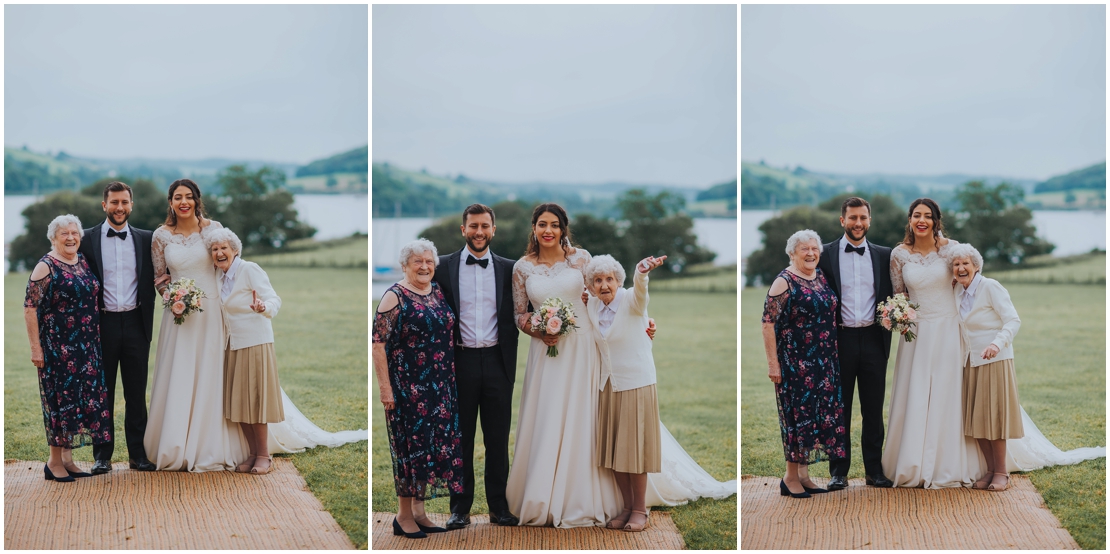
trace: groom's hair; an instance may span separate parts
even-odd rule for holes
[[[851,207],[866,207],[870,216],[871,211],[870,204],[862,198],[858,197],[849,197],[842,204],[841,216],[844,217],[848,208]]]
[[[125,191],[129,193],[129,197],[133,198],[133,194],[131,188],[125,183],[118,181],[114,181],[107,184],[103,193],[103,199],[106,203],[110,192],[116,192]]]
[[[464,210],[463,215],[463,225],[466,226],[468,215],[479,215],[483,213],[488,213],[491,218],[491,223],[495,226],[495,218],[494,211],[488,206],[478,203],[467,206]]]

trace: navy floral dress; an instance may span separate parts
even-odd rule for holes
[[[74,449],[89,444],[102,444],[112,441],[112,426],[103,371],[99,326],[98,297],[100,285],[82,255],[78,254],[77,264],[69,265],[48,255],[39,260],[51,269],[48,275],[37,281],[29,280],[24,307],[36,309],[40,344],[44,357],[44,367],[37,370],[48,446]]]
[[[768,296],[762,321],[774,324],[778,360],[782,377],[781,383],[775,385],[779,418],[786,461],[806,465],[822,461],[846,457],[846,433],[841,395],[836,322],[837,299],[820,270],[814,280],[806,280],[785,270],[778,275],[788,283],[788,290],[777,296]]]
[[[395,410],[385,410],[397,496],[423,500],[463,492],[461,446],[454,363],[453,331],[456,320],[438,285],[433,283],[431,292],[424,297],[398,284],[387,289],[398,296],[399,303],[392,311],[376,314],[372,342],[385,344],[389,378],[395,401]]]

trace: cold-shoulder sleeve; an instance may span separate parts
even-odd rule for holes
[[[24,308],[38,308],[44,305],[49,305],[50,301],[49,293],[50,285],[52,281],[52,270],[39,280],[33,280],[29,279],[26,292]]]
[[[908,251],[903,248],[899,245],[892,249],[891,253],[890,270],[890,276],[894,294],[902,293],[906,293],[906,289],[903,280],[902,269],[909,255]]]
[[[518,328],[523,330],[530,315],[528,311],[528,297],[526,287],[526,281],[532,264],[522,258],[514,264],[512,280],[512,290],[514,313],[515,320]]]
[[[774,324],[776,328],[780,327],[779,323],[783,323],[788,316],[788,307],[790,295],[790,285],[782,293],[776,296],[768,295],[765,302],[765,307],[761,322]]]
[[[387,343],[397,325],[397,321],[400,313],[400,303],[392,309],[386,312],[376,312],[372,337],[372,343]]]
[[[169,238],[169,231],[161,226],[154,231],[152,236],[151,257],[152,262],[156,279],[166,274],[166,266],[164,253],[165,245]]]

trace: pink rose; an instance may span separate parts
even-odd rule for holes
[[[542,323],[542,319],[539,313],[537,313],[533,315],[531,319],[531,323],[532,327],[540,327],[541,323]]]
[[[163,293],[163,299],[168,302],[170,299],[170,293],[168,289]]]
[[[174,302],[172,306],[172,311],[174,315],[179,316],[183,314],[186,308],[185,303],[179,300]]]
[[[554,307],[547,307],[546,310],[549,317],[555,316],[557,313],[557,309]]]
[[[916,320],[916,311],[911,307],[906,309],[906,315],[909,320]]]
[[[179,301],[183,299],[186,293],[187,292],[183,289],[178,289],[175,294],[175,300]]]
[[[548,321],[546,330],[548,334],[554,335],[558,334],[562,327],[562,320],[557,316],[553,316]]]
[[[890,330],[892,326],[891,321],[889,317],[883,317],[881,323],[883,327],[887,330]]]
[[[890,307],[888,306],[884,306],[882,310],[882,314],[884,317],[888,315],[889,315],[890,309]]]

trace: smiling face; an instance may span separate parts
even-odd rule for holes
[[[82,236],[82,230],[78,228],[74,223],[64,227],[59,227],[56,231],[52,241],[55,252],[64,257],[71,258],[76,256],[79,248]]]
[[[425,288],[429,286],[434,275],[436,260],[431,251],[426,251],[421,253],[415,253],[410,256],[407,263],[402,268],[407,280],[414,285],[420,288]]]
[[[871,219],[869,207],[864,206],[848,207],[843,215],[840,219],[840,222],[850,240],[857,243],[865,237],[869,229]]]
[[[118,228],[123,226],[127,221],[131,213],[133,207],[131,195],[130,191],[110,191],[106,200],[102,201],[102,208],[106,213],[109,220],[110,224]]]
[[[909,219],[910,226],[916,238],[924,239],[933,235],[935,226],[933,210],[927,205],[923,203],[914,206]]]
[[[210,252],[215,266],[226,273],[234,261],[236,254],[227,241],[216,243],[211,246]]]
[[[190,187],[183,185],[179,185],[173,192],[170,200],[170,204],[179,221],[195,215],[196,208],[196,200]]]
[[[811,240],[804,242],[800,242],[795,248],[794,254],[791,258],[791,262],[800,273],[811,274],[816,270],[821,250],[821,245],[816,241]]]
[[[953,276],[965,289],[969,287],[977,271],[972,261],[969,257],[964,257],[953,260]]]
[[[553,213],[549,212],[545,212],[538,217],[532,228],[541,249],[546,248],[554,248],[560,245],[563,234],[563,230],[559,218]]]
[[[489,213],[481,213],[479,214],[467,214],[465,222],[461,229],[468,247],[472,253],[480,256],[485,254],[490,242],[494,235],[496,228],[493,223],[493,219]]]
[[[589,286],[590,293],[601,300],[607,305],[615,298],[616,292],[620,285],[618,279],[611,273],[600,273],[595,275]]]

